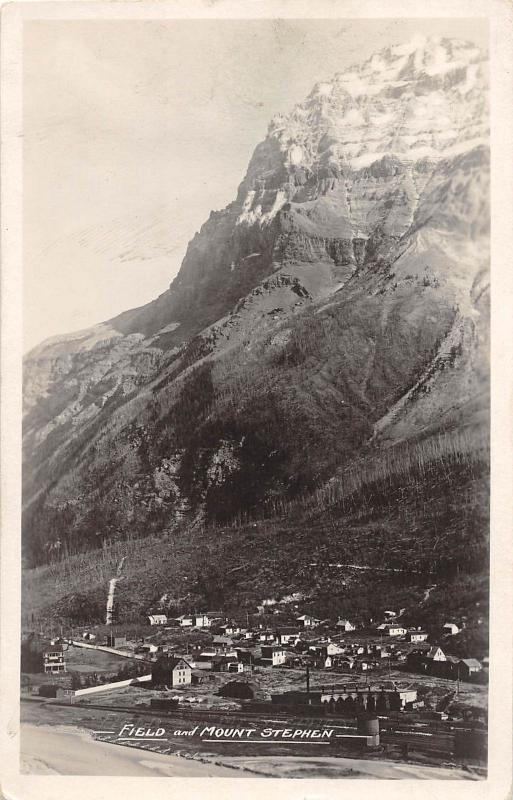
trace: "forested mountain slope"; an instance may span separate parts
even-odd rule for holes
[[[49,340],[31,351],[24,364],[24,553],[30,566],[119,539],[198,529],[220,557],[225,545],[218,526],[266,518],[296,519],[296,528],[276,546],[284,553],[301,530],[331,532],[334,549],[345,546],[338,520],[351,520],[347,547],[359,530],[373,541],[365,557],[377,552],[385,562],[407,528],[405,553],[416,539],[422,544],[419,568],[437,561],[437,546],[450,559],[447,534],[454,535],[454,552],[472,554],[464,570],[481,570],[486,556],[486,490],[488,425],[489,229],[487,63],[484,55],[468,43],[450,40],[416,40],[408,45],[393,47],[315,87],[303,103],[271,122],[266,139],[256,148],[235,200],[222,211],[213,213],[190,243],[180,270],[167,292],[151,303],[81,333]],[[254,558],[265,561],[265,547]]]

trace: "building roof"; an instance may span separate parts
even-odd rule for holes
[[[473,658],[469,658],[465,659],[461,659],[461,662],[467,665],[467,666],[472,667],[481,668],[481,664],[477,659]]]
[[[186,668],[192,669],[189,663],[183,657],[177,656],[163,655],[157,662],[157,664],[168,667],[168,668],[173,670],[182,664],[185,664]]]
[[[426,657],[431,658],[439,651],[443,652],[443,651],[439,646],[435,645],[431,647],[430,648],[426,655]]]
[[[63,648],[62,644],[50,644],[44,646],[44,653],[64,652],[64,648]]]
[[[238,661],[237,655],[218,654],[212,657],[212,661],[216,663],[233,663]]]

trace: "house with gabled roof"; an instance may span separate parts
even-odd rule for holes
[[[390,636],[404,636],[407,632],[406,628],[396,623],[391,623],[387,622],[379,625],[377,629],[382,632]]]
[[[481,672],[483,668],[481,663],[477,659],[473,658],[464,658],[460,660],[459,668],[460,670],[460,678],[464,680],[468,679],[477,674]]]
[[[408,630],[407,637],[408,641],[413,643],[417,643],[426,641],[428,637],[428,632],[416,629]]]
[[[320,620],[309,615],[305,614],[298,617],[296,620],[299,624],[306,628],[309,627],[315,627],[320,624]]]
[[[152,688],[163,688],[168,687],[179,688],[191,684],[192,669],[190,664],[182,657],[164,655],[159,657],[152,667]]]
[[[148,617],[149,624],[153,626],[156,625],[166,625],[168,620],[167,615],[162,613],[156,613],[152,614],[149,614]]]
[[[426,658],[435,661],[446,661],[447,657],[443,651],[439,646],[432,646],[425,655]]]
[[[229,656],[222,654],[217,654],[212,659],[212,670],[215,672],[244,672],[244,665],[242,661],[239,661],[237,656]]]
[[[44,672],[47,673],[53,674],[66,672],[66,663],[64,655],[64,648],[62,644],[58,643],[54,643],[46,646],[43,650],[43,656]]]
[[[262,664],[270,666],[279,666],[285,663],[287,656],[285,648],[272,645],[268,646],[265,645],[261,647],[261,660]]]
[[[297,628],[289,627],[284,627],[277,630],[276,635],[277,642],[282,645],[292,643],[300,639],[302,633]]]
[[[446,622],[443,626],[441,631],[445,634],[451,635],[455,635],[459,633],[460,632],[460,628],[459,627],[456,623],[452,622]]]
[[[356,625],[351,622],[350,620],[346,619],[339,618],[336,624],[337,629],[341,630],[345,632],[351,632],[356,630]]]
[[[182,627],[193,627],[194,623],[194,619],[192,615],[187,614],[183,614],[176,618],[175,617],[175,621]]]

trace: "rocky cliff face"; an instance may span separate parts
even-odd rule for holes
[[[33,559],[44,558],[51,548],[92,546],[106,537],[164,529],[187,516],[228,519],[247,509],[316,489],[356,459],[406,441],[415,442],[465,429],[471,436],[485,423],[487,402],[487,306],[489,250],[487,61],[476,47],[460,41],[415,39],[411,44],[387,49],[313,89],[304,102],[271,122],[266,139],[256,148],[233,204],[211,215],[189,245],[181,268],[168,291],[151,303],[79,334],[47,341],[27,355],[25,366],[25,541]]]

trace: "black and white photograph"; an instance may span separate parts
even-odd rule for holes
[[[484,16],[350,17],[340,3],[337,18],[312,15],[214,15],[203,16],[33,16],[23,21],[21,76],[22,246],[22,422],[19,541],[20,606],[15,608],[19,685],[19,771],[22,776],[96,776],[229,779],[264,793],[269,779],[327,779],[324,788],[365,780],[369,798],[390,780],[453,782],[488,784],[490,681],[501,651],[490,647],[491,553],[491,466],[490,161],[490,20]],[[504,658],[512,631],[506,624]]]

